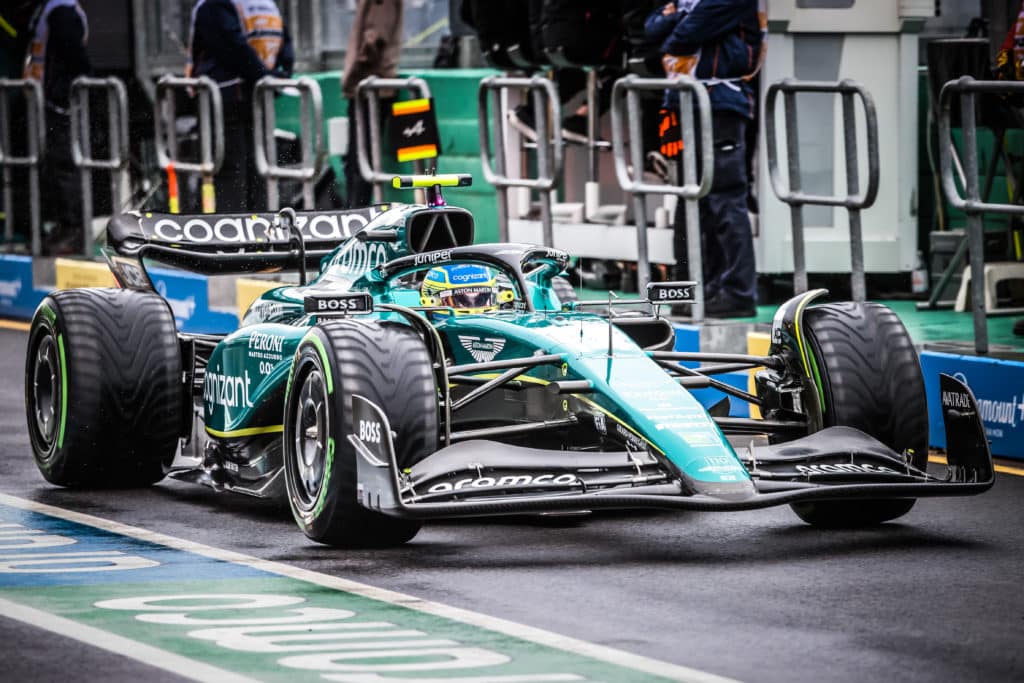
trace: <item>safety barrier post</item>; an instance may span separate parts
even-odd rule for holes
[[[354,120],[356,128],[356,151],[359,170],[363,179],[373,185],[373,201],[379,203],[382,199],[381,188],[382,184],[390,184],[394,175],[382,172],[381,149],[381,120],[380,103],[382,91],[394,91],[403,90],[413,93],[416,98],[428,99],[432,96],[426,80],[417,77],[407,78],[381,78],[370,76],[360,81],[356,89]],[[422,161],[418,161],[414,163],[415,173],[422,173],[424,166]]]
[[[41,251],[41,217],[39,171],[45,146],[44,101],[41,84],[34,79],[0,79],[0,166],[3,170],[3,199],[6,216],[4,236],[8,243],[13,239],[14,227],[14,217],[11,169],[17,167],[27,168],[29,173],[31,250],[33,255],[39,255]],[[26,102],[27,122],[27,154],[21,157],[14,156],[11,151],[11,138],[10,113],[8,97],[12,93],[20,93]]]
[[[698,201],[709,193],[713,183],[714,155],[710,101],[705,86],[692,78],[643,78],[630,74],[616,81],[612,93],[612,147],[616,175],[622,190],[633,195],[638,250],[637,281],[639,291],[644,292],[649,279],[649,266],[646,200],[648,194],[675,195],[684,199],[687,236],[687,257],[691,280],[703,281],[703,272]],[[680,121],[683,146],[683,177],[681,186],[643,183],[644,155],[640,93],[644,91],[659,91],[672,90],[679,92]],[[704,320],[704,296],[702,287],[697,287],[695,301],[692,307],[692,317],[695,322]],[[701,170],[699,181],[697,174],[697,130],[694,120],[694,103],[699,119]],[[626,160],[625,143],[627,121],[630,144],[630,162]]]
[[[552,209],[553,197],[562,174],[564,148],[559,120],[559,99],[553,81],[539,76],[529,78],[491,77],[481,80],[478,96],[480,154],[485,179],[498,189],[499,240],[507,242],[509,226],[508,189],[514,187],[536,190],[541,194],[541,217],[544,242],[546,246],[554,247]],[[530,92],[537,129],[537,178],[513,178],[508,175],[508,163],[503,142],[507,134],[507,119],[501,107],[502,94],[513,89],[525,89]],[[496,138],[495,153],[492,157],[488,121],[493,122]],[[488,109],[494,117],[488,118]]]
[[[296,180],[302,182],[304,208],[311,210],[315,209],[314,182],[324,164],[323,133],[323,109],[320,85],[311,78],[286,79],[267,76],[256,83],[254,98],[254,112],[255,132],[254,145],[255,159],[258,172],[267,182],[268,209],[272,211],[277,211],[280,207],[278,182],[285,179]],[[301,161],[295,166],[282,166],[278,164],[275,135],[276,121],[275,97],[279,95],[288,95],[295,92],[300,96],[300,127]]]
[[[126,88],[121,80],[115,77],[95,78],[80,76],[73,81],[71,88],[71,141],[73,161],[80,171],[83,196],[82,212],[84,237],[84,253],[89,256],[93,250],[94,237],[92,229],[93,215],[92,193],[93,189],[92,174],[94,170],[106,170],[110,172],[110,190],[112,215],[121,211],[129,161],[128,109]],[[107,99],[108,137],[108,157],[100,159],[93,158],[90,135],[91,129],[90,91],[105,92]]]
[[[220,91],[216,83],[208,77],[188,78],[165,75],[157,83],[154,111],[156,151],[161,169],[173,165],[176,172],[199,174],[202,179],[202,201],[204,213],[212,213],[216,210],[213,177],[220,169],[224,159],[224,130],[223,109]],[[176,115],[175,95],[178,91],[193,94],[198,98],[198,112],[200,152],[198,161],[188,161],[179,157],[179,146],[178,133],[175,125]]]
[[[790,206],[794,260],[794,287],[797,294],[808,290],[808,284],[804,240],[803,205],[844,206],[849,214],[851,260],[851,280],[852,296],[855,301],[864,301],[866,297],[865,272],[860,211],[874,205],[879,185],[879,162],[877,114],[872,96],[861,84],[847,79],[837,82],[800,81],[788,78],[772,84],[767,91],[766,106],[767,113],[766,132],[769,171],[773,191],[779,199]],[[798,127],[796,105],[796,93],[828,93],[841,95],[842,100],[847,196],[805,194],[801,190]],[[868,178],[866,190],[860,194],[859,164],[854,97],[859,96],[864,106],[867,138]],[[788,187],[782,183],[778,160],[776,118],[776,102],[779,92],[784,93]]]
[[[976,109],[976,94],[982,93],[1006,95],[1024,93],[1024,82],[1004,81],[977,81],[968,75],[944,84],[940,94],[939,137],[938,141],[942,187],[948,203],[966,213],[975,344],[977,354],[987,354],[989,349],[985,303],[984,244],[983,214],[987,212],[1009,215],[1024,215],[1024,205],[985,202],[979,193]],[[963,168],[965,197],[958,192],[953,175],[953,143],[951,135],[951,101],[954,95],[960,95],[961,124],[963,135]],[[1002,312],[1021,312],[1017,309]]]

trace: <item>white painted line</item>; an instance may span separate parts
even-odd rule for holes
[[[184,678],[205,683],[257,683],[253,679],[197,661],[111,633],[33,608],[0,598],[0,613],[5,617],[64,636],[153,667],[177,674]]]
[[[375,587],[365,584],[205,545],[156,532],[0,493],[0,503],[11,507],[52,516],[125,536],[218,560],[245,566],[309,583],[412,609],[571,653],[669,679],[689,683],[737,683],[733,680],[695,669],[649,658],[513,622]]]

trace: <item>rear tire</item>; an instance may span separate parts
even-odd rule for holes
[[[25,393],[28,430],[37,466],[48,482],[69,487],[146,486],[161,480],[176,451],[182,417],[181,358],[174,318],[166,302],[154,293],[112,289],[78,289],[55,292],[43,300],[31,323],[26,363]]]
[[[911,465],[922,470],[927,466],[928,442],[927,403],[923,377],[916,349],[903,324],[893,311],[880,304],[846,302],[810,307],[804,315],[804,328],[807,334],[809,350],[819,370],[824,407],[823,422],[825,427],[840,425],[854,427],[874,437],[897,452],[912,451]],[[875,525],[904,516],[913,506],[916,499],[874,499],[793,504],[792,508],[801,519],[812,525],[827,527],[857,527]]]
[[[360,320],[346,320],[320,324],[309,332],[298,347],[285,403],[284,462],[287,493],[292,513],[301,530],[312,540],[329,545],[348,547],[379,547],[399,545],[414,537],[422,525],[417,521],[390,517],[364,508],[357,500],[356,452],[347,437],[352,433],[351,396],[362,395],[384,410],[395,433],[394,442],[399,467],[407,468],[438,449],[438,397],[430,353],[419,335],[407,325]]]

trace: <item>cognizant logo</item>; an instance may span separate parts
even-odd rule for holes
[[[204,399],[207,404],[220,405],[231,408],[242,407],[253,407],[250,397],[250,378],[246,370],[242,376],[232,376],[211,372],[206,373],[204,383]]]

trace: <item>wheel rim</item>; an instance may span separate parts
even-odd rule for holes
[[[59,388],[61,379],[57,345],[52,335],[47,334],[41,341],[35,353],[32,390],[32,408],[35,430],[42,443],[48,448],[52,446],[56,437],[59,419],[58,405],[60,396]]]
[[[294,408],[293,465],[295,477],[295,491],[299,502],[304,509],[312,508],[319,496],[324,480],[327,466],[329,430],[329,407],[323,374],[319,368],[313,368],[306,376]]]

